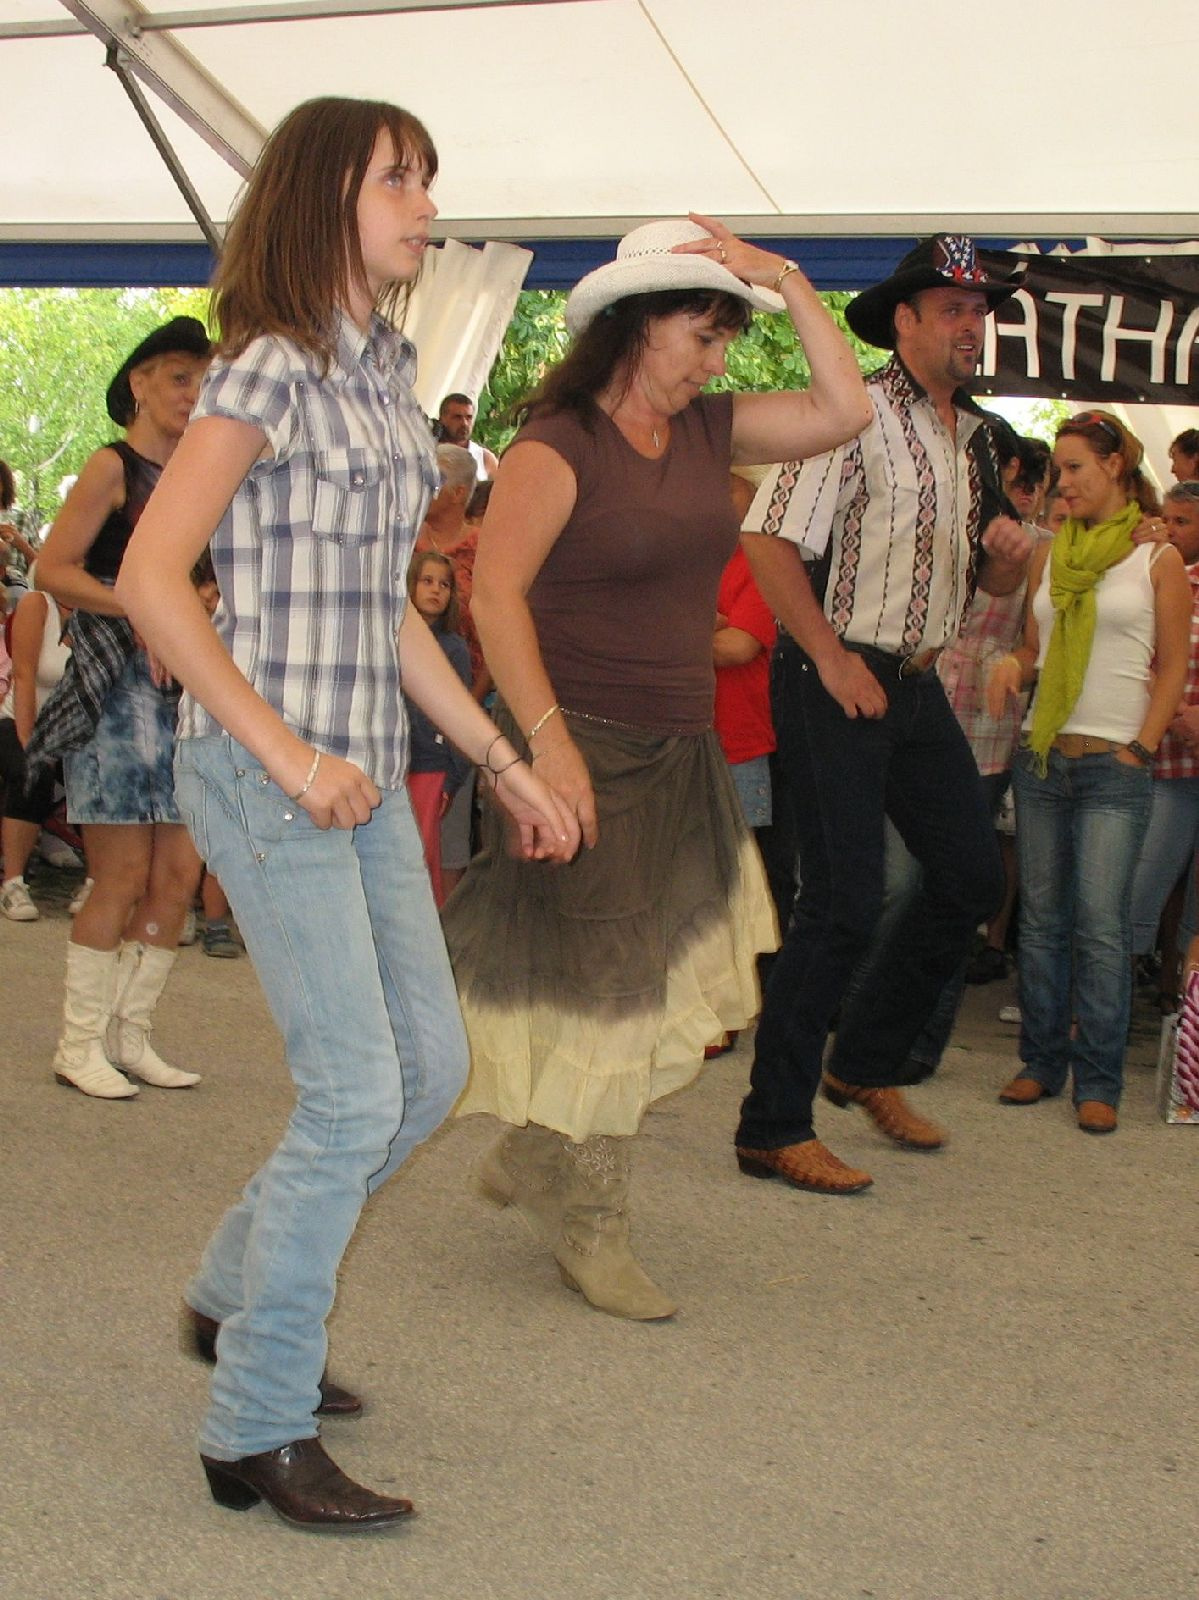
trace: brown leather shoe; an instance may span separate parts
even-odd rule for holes
[[[282,1518],[297,1525],[351,1531],[384,1527],[414,1513],[412,1501],[378,1494],[349,1478],[328,1456],[318,1438],[304,1438],[271,1451],[249,1455],[229,1463],[200,1455],[214,1500],[224,1507],[242,1511],[264,1499]]]
[[[217,1357],[215,1345],[220,1326],[218,1321],[185,1304],[183,1336],[185,1349],[190,1354],[210,1365],[215,1365]],[[321,1399],[315,1413],[319,1416],[351,1417],[361,1414],[364,1404],[359,1396],[332,1382],[325,1373],[321,1378],[320,1389]]]
[[[1117,1110],[1104,1102],[1090,1100],[1080,1102],[1077,1107],[1078,1126],[1082,1131],[1092,1134],[1106,1134],[1116,1131],[1118,1124]]]
[[[898,1088],[873,1088],[848,1085],[826,1072],[822,1084],[823,1095],[834,1105],[845,1107],[852,1102],[861,1106],[885,1135],[902,1146],[917,1150],[933,1150],[941,1147],[947,1140],[946,1131],[912,1111]]]
[[[1020,1074],[999,1091],[998,1098],[1001,1103],[1013,1105],[1031,1105],[1048,1096],[1049,1092],[1038,1080]]]
[[[759,1150],[736,1146],[739,1169],[748,1175],[760,1178],[779,1177],[798,1188],[818,1193],[837,1195],[857,1193],[871,1186],[873,1179],[866,1172],[853,1169],[841,1161],[818,1140],[813,1139],[774,1149]]]

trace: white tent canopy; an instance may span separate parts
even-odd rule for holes
[[[960,0],[836,0],[460,0],[258,0],[243,4],[206,0],[99,0],[0,0],[0,241],[199,240],[200,232],[105,57],[105,31],[161,92],[147,95],[210,217],[222,223],[241,182],[227,155],[251,159],[264,133],[299,100],[325,93],[396,99],[428,122],[443,165],[435,192],[443,233],[461,238],[614,237],[636,220],[701,208],[749,232],[794,235],[916,235],[942,226],[1008,238],[1199,236],[1199,100],[1192,86],[1199,22],[1194,0],[1152,0],[1129,29],[1127,6],[1109,0],[1005,0],[1001,6],[964,6]]]

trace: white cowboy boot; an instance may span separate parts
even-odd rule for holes
[[[187,1088],[199,1082],[201,1075],[180,1070],[164,1062],[149,1043],[149,1035],[154,1011],[177,957],[177,952],[137,942],[124,942],[120,950],[117,993],[106,1035],[106,1048],[109,1059],[125,1071],[154,1086],[165,1088]]]
[[[628,1140],[598,1135],[583,1142],[565,1144],[566,1198],[561,1233],[554,1252],[563,1281],[570,1288],[579,1291],[596,1309],[633,1320],[658,1320],[673,1316],[677,1308],[640,1267],[630,1249],[627,1205],[629,1178]]]
[[[535,1123],[509,1127],[478,1160],[473,1174],[479,1195],[498,1207],[514,1204],[536,1238],[552,1250],[561,1232],[566,1193],[565,1137],[559,1133]]]
[[[52,1063],[56,1080],[96,1098],[125,1099],[138,1095],[138,1088],[112,1066],[105,1054],[104,1038],[118,979],[118,951],[98,951],[70,941],[67,948],[67,965],[62,1034]]]

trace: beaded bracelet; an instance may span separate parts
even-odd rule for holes
[[[289,798],[295,801],[302,799],[310,789],[318,771],[321,758],[321,752],[316,750],[305,780],[299,790]]]

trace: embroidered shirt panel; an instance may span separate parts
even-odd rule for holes
[[[400,686],[396,639],[406,604],[405,574],[417,531],[439,479],[433,440],[411,387],[416,362],[413,346],[377,317],[366,334],[342,316],[334,362],[323,378],[316,360],[274,335],[258,338],[233,360],[216,359],[209,368],[193,417],[222,416],[252,423],[266,435],[271,454],[255,464],[239,488],[211,542],[221,599],[213,623],[246,679],[303,739],[356,763],[383,788],[402,784],[408,756],[407,722]],[[213,718],[188,695],[180,713],[180,738],[220,732]]]
[[[742,528],[791,539],[809,562],[828,557],[829,568],[823,611],[842,639],[904,655],[942,646],[957,635],[974,592],[982,481],[976,450],[990,447],[974,437],[982,426],[982,415],[964,395],[956,397],[957,433],[952,438],[929,399],[895,358],[866,382],[876,417],[865,433],[836,450],[805,461],[784,463],[765,477]]]

